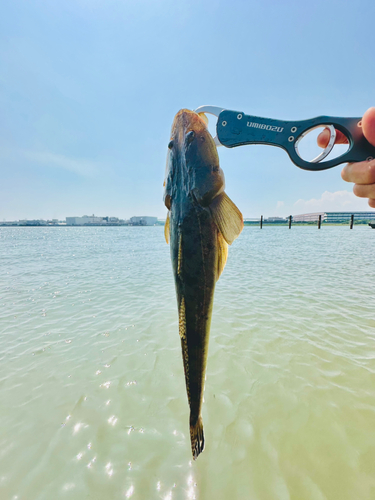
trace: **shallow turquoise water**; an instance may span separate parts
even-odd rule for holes
[[[0,228],[0,498],[16,500],[87,499],[231,499],[272,500],[375,499],[375,276],[374,253],[375,231],[356,225],[352,231],[347,227],[299,227],[246,228],[230,249],[228,263],[216,287],[203,412],[206,449],[196,462],[191,462],[188,421],[188,410],[178,332],[177,310],[169,254],[162,228]]]

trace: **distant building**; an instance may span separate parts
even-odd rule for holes
[[[1,226],[16,226],[18,225],[18,221],[4,221],[0,223]]]
[[[326,220],[327,213],[323,212],[319,212],[317,213],[312,213],[296,215],[292,216],[294,222],[316,222],[319,220],[319,216],[321,216],[321,221]]]
[[[97,217],[93,215],[91,216],[83,215],[85,216],[79,217],[66,217],[66,225],[76,225],[105,224],[108,222],[108,217],[104,218],[105,217]]]
[[[266,223],[275,224],[285,224],[287,221],[287,219],[282,217],[274,216],[270,216],[272,217],[264,218],[262,219],[263,223],[268,224]],[[260,219],[261,218],[258,217],[254,218],[244,218],[244,224],[247,225],[259,224],[260,223]]]
[[[82,216],[66,217],[66,221],[60,221],[56,219],[45,220],[41,219],[35,220],[30,220],[26,219],[17,221],[6,221],[0,222],[0,226],[75,226],[126,226],[130,225],[139,226],[150,226],[157,225],[158,221],[157,217],[144,216],[140,217],[133,217],[129,220],[121,219],[117,217],[111,217],[107,216],[103,217],[99,217],[94,215],[89,216],[87,215]]]
[[[286,219],[282,217],[272,216],[274,217],[269,217],[265,219],[264,218],[264,222],[268,222],[277,223],[286,222]]]
[[[362,211],[360,212],[326,212],[326,222],[344,222],[349,221],[352,215],[354,215],[354,220],[372,221],[375,220],[375,211]]]
[[[45,226],[47,225],[47,221],[39,219],[40,220],[28,220],[24,219],[26,220],[19,220],[17,225],[22,226]]]
[[[132,225],[143,226],[152,226],[156,224],[157,222],[157,217],[143,216],[135,216],[130,218],[130,222]]]
[[[354,220],[360,221],[371,221],[375,220],[375,211],[369,211],[357,212],[351,211],[353,212],[323,212],[303,214],[293,216],[293,222],[316,222],[319,220],[319,216],[321,216],[321,220],[327,223],[337,223],[346,222],[350,220],[352,215],[354,215]]]

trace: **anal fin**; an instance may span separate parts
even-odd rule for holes
[[[186,319],[185,300],[182,296],[179,308],[179,332],[181,343],[183,361],[185,377],[186,386],[188,401],[190,406],[190,392],[189,369],[189,361],[188,348],[186,334]]]

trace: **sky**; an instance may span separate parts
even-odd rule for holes
[[[375,101],[375,51],[373,37],[374,1],[285,1],[123,0],[13,0],[3,3],[0,26],[0,220],[64,218],[91,214],[127,218],[136,215],[166,217],[162,187],[171,125],[175,114],[181,108],[193,109],[209,104],[254,115],[287,120],[300,120],[322,115],[360,117]],[[295,215],[307,212],[342,210],[368,210],[367,201],[352,195],[352,186],[341,179],[341,166],[320,172],[307,172],[296,167],[281,148],[253,145],[230,149],[219,147],[220,164],[225,174],[227,193],[246,217]]]

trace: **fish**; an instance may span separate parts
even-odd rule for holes
[[[207,118],[203,115],[187,109],[182,109],[176,115],[173,122],[168,150],[164,186],[164,202],[168,212],[164,229],[165,239],[169,244],[177,299],[179,328],[187,396],[190,409],[190,436],[193,459],[196,460],[204,448],[205,443],[201,411],[202,407],[211,320],[215,285],[226,264],[229,245],[236,239],[243,229],[243,218],[241,212],[225,193],[225,183],[224,174],[220,166],[216,145],[207,127]]]

